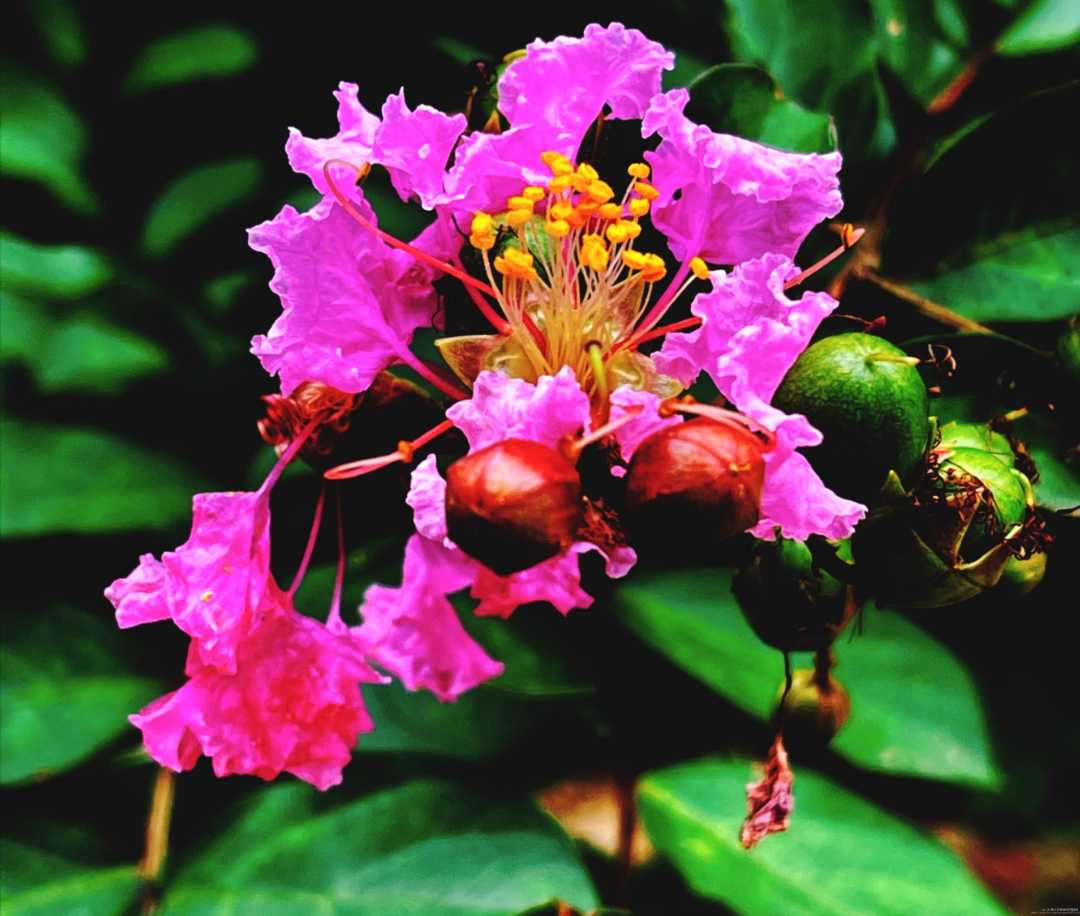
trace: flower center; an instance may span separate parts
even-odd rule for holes
[[[643,230],[640,222],[659,193],[648,181],[650,166],[639,162],[628,167],[631,180],[620,198],[589,163],[575,164],[563,154],[549,151],[540,156],[553,176],[546,186],[528,185],[507,201],[504,212],[474,214],[469,241],[481,254],[489,280],[510,327],[510,338],[491,358],[492,367],[532,381],[569,365],[592,399],[605,399],[610,389],[624,383],[642,385],[643,367],[634,353],[616,348],[646,310],[655,283],[665,277],[668,268],[658,255],[638,250],[634,243]]]

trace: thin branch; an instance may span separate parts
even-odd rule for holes
[[[992,329],[978,322],[957,313],[945,306],[923,296],[906,286],[884,277],[870,268],[859,274],[861,278],[873,283],[898,298],[913,306],[920,314],[943,325],[963,331],[985,334],[994,334]]]

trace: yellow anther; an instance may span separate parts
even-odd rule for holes
[[[632,270],[642,270],[646,265],[646,255],[633,249],[622,251],[622,260],[627,267]]]
[[[530,205],[530,209],[512,209],[507,212],[506,217],[506,222],[511,226],[516,228],[521,226],[528,222],[533,216],[533,212]]]
[[[591,180],[580,174],[574,174],[569,176],[568,176],[571,187],[577,192],[581,194],[587,193]]]
[[[643,181],[638,181],[634,183],[634,189],[641,197],[650,201],[654,200],[659,196],[659,192],[653,185]]]
[[[663,278],[666,274],[666,266],[661,258],[657,255],[650,253],[645,255],[645,265],[642,271],[642,278],[648,282],[655,282]]]
[[[570,233],[570,224],[564,219],[552,220],[546,224],[546,228],[549,235],[556,238],[564,238]]]
[[[588,267],[597,272],[601,272],[607,269],[609,262],[609,253],[600,236],[595,234],[590,234],[583,237],[581,251],[581,261]]]
[[[555,220],[565,220],[573,213],[574,209],[573,205],[569,202],[565,200],[559,200],[551,205],[549,213],[551,218]]]
[[[630,236],[623,221],[608,226],[606,233],[606,237],[614,244],[619,244],[626,241]]]
[[[469,238],[470,243],[477,249],[487,251],[494,247],[496,239],[495,234],[480,234],[472,233]]]
[[[599,179],[599,174],[593,166],[587,163],[580,163],[577,168],[577,173],[589,181],[594,181]]]
[[[709,279],[709,273],[707,264],[701,257],[695,257],[691,259],[689,266],[691,271],[698,279],[705,280]]]
[[[526,186],[521,193],[521,197],[529,200],[535,202],[542,200],[546,195],[545,189],[539,186]]]
[[[629,220],[620,219],[615,225],[610,228],[617,229],[617,233],[621,238],[621,240],[631,239],[635,239],[641,234],[642,228],[637,222]]]
[[[551,192],[557,194],[569,188],[571,183],[569,175],[562,175],[552,179],[548,187]]]
[[[471,233],[474,235],[485,235],[494,231],[494,223],[493,219],[489,214],[482,212],[477,212],[474,216],[471,223]]]
[[[650,208],[650,202],[644,198],[635,198],[630,201],[628,206],[632,215],[636,217],[641,217],[648,213]]]
[[[614,203],[606,203],[599,207],[597,214],[601,218],[607,220],[615,220],[621,218],[621,205]]]
[[[588,219],[588,215],[575,209],[566,216],[566,220],[572,229],[578,229],[585,225]]]
[[[631,163],[627,170],[628,174],[633,177],[639,179],[647,179],[650,174],[650,167],[645,163],[641,162]]]
[[[581,200],[576,206],[576,210],[580,213],[590,217],[594,215],[599,209],[601,205],[596,201],[585,199],[587,200]]]
[[[604,203],[611,200],[616,194],[609,184],[601,180],[594,180],[589,183],[586,192],[590,198],[599,202]]]
[[[515,248],[507,248],[501,256],[496,257],[494,264],[497,271],[504,275],[513,279],[526,280],[534,280],[538,278],[537,274],[533,266],[533,258],[531,254]]]
[[[553,169],[558,164],[570,164],[569,159],[563,154],[557,151],[549,150],[541,153],[540,157],[544,164]],[[573,171],[571,166],[571,171]]]
[[[532,212],[534,205],[534,201],[523,196],[515,196],[508,198],[506,206],[508,210],[516,210],[525,209]]]

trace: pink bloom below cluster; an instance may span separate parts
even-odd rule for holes
[[[465,116],[408,107],[402,92],[389,96],[377,117],[360,105],[358,87],[343,82],[337,93],[339,134],[312,140],[292,129],[287,144],[289,163],[309,177],[323,199],[304,214],[288,207],[250,232],[251,247],[266,254],[275,268],[271,288],[281,297],[282,314],[251,346],[289,397],[305,381],[359,394],[394,364],[409,365],[458,400],[445,415],[467,438],[471,454],[506,439],[524,439],[555,449],[562,441],[589,433],[596,416],[624,423],[610,434],[622,461],[611,473],[622,475],[635,450],[650,434],[680,421],[647,386],[588,387],[568,359],[529,380],[481,370],[472,381],[471,398],[409,350],[413,332],[435,323],[440,306],[433,282],[444,272],[463,276],[460,248],[475,215],[525,206],[549,193],[544,162],[568,168],[597,118],[640,119],[642,138],[660,138],[646,155],[654,184],[635,184],[640,197],[605,218],[617,220],[623,241],[650,206],[654,223],[681,264],[655,305],[606,354],[650,333],[691,274],[704,278],[704,261],[733,269],[707,273],[711,288],[692,301],[700,326],[688,333],[669,333],[652,359],[634,352],[646,375],[661,373],[688,386],[704,370],[731,403],[776,437],[766,458],[757,537],[847,537],[865,510],[825,487],[798,449],[820,443],[821,436],[802,416],[787,416],[769,403],[786,371],[837,303],[822,292],[790,298],[784,290],[799,273],[792,259],[811,228],[840,211],[839,155],[795,155],[722,134],[684,116],[687,91],[661,92],[661,72],[673,66],[673,55],[632,28],[590,25],[582,37],[535,42],[506,70],[497,89],[505,130],[467,132]],[[370,587],[360,609],[362,623],[346,626],[335,603],[325,624],[299,614],[269,573],[269,492],[311,429],[296,438],[259,492],[199,494],[189,541],[161,558],[142,557],[135,571],[106,590],[122,627],[169,619],[191,639],[185,685],[131,717],[160,764],[180,770],[210,756],[217,774],[251,773],[267,780],[286,770],[323,789],[339,781],[358,736],[372,728],[358,685],[385,680],[370,665],[390,671],[410,690],[425,689],[450,701],[503,670],[462,627],[449,597],[466,589],[477,600],[476,614],[507,617],[521,604],[542,601],[564,614],[594,599],[582,589],[579,556],[599,551],[610,577],[623,577],[637,560],[614,526],[584,524],[576,541],[544,562],[501,577],[447,537],[446,484],[432,455],[414,469],[408,500],[417,530],[407,542],[402,585]],[[399,242],[377,230],[376,216],[356,182],[357,172],[380,164],[401,197],[434,211],[435,221],[410,244]],[[607,254],[620,266],[621,242],[588,236],[596,272],[607,270]],[[521,333],[528,320],[500,300],[510,322],[496,317],[496,331]],[[646,305],[656,273],[634,279]],[[472,277],[470,292],[476,300],[498,292]],[[631,167],[631,175],[649,176],[643,163]],[[532,282],[527,268],[512,283]],[[574,178],[589,185],[588,169]]]

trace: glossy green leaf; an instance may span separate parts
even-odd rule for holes
[[[256,899],[268,902],[270,912],[312,912],[358,916],[392,913],[404,916],[507,916],[560,898],[586,911],[597,904],[595,894],[569,840],[531,804],[498,802],[446,782],[409,783],[317,815],[317,795],[310,787],[291,785],[260,792],[245,813],[229,818],[228,829],[179,875],[165,903],[164,913],[223,913],[234,902]]]
[[[89,390],[105,393],[115,392],[134,380],[164,370],[169,364],[168,354],[153,342],[105,320],[90,312],[60,319],[41,306],[14,294],[0,291],[0,313],[3,319],[4,333],[0,343],[0,362],[21,361],[30,367],[41,390],[48,392],[67,390]]]
[[[1053,423],[1046,416],[1033,415],[1021,419],[1013,425],[1013,431],[1027,446],[1038,470],[1038,480],[1034,487],[1038,505],[1051,510],[1068,510],[1080,506],[1080,466],[1066,462],[1065,455],[1069,444],[1067,435],[1059,437]]]
[[[897,76],[911,95],[926,104],[964,67],[966,47],[957,45],[956,38],[966,38],[966,25],[961,8],[954,0],[872,0],[879,52],[883,61]],[[942,18],[951,35],[943,28]]]
[[[3,910],[5,916],[106,916],[124,916],[137,901],[142,884],[133,865],[112,868],[82,871],[66,877],[47,881],[35,887],[5,896]]]
[[[54,59],[65,66],[76,66],[84,62],[87,55],[86,39],[78,11],[70,0],[36,0],[28,4],[28,10]]]
[[[717,132],[728,133],[796,152],[828,152],[835,148],[835,139],[828,116],[809,111],[796,103],[783,98],[770,76],[756,67],[735,64],[713,66],[698,75],[690,85],[691,101],[686,112],[691,119],[706,124]]]
[[[976,248],[968,262],[942,271],[934,277],[915,281],[910,285],[919,292],[961,314],[979,321],[1044,321],[1061,319],[1080,311],[1080,228],[1068,225],[1045,234],[1029,229]]]
[[[218,215],[246,198],[256,190],[262,177],[262,166],[255,159],[241,159],[199,167],[177,178],[164,189],[151,208],[144,230],[142,244],[143,249],[148,255],[161,256],[170,253],[175,247]]]
[[[434,37],[431,42],[432,47],[460,66],[464,67],[478,60],[488,60],[490,55],[476,46],[451,36],[443,36]]]
[[[169,85],[231,75],[243,72],[253,66],[259,56],[255,39],[246,31],[230,25],[209,25],[194,28],[157,40],[147,47],[134,64],[127,81],[128,89],[135,91],[143,91]]]
[[[0,734],[0,782],[8,784],[70,768],[131,727],[126,719],[161,692],[155,683],[130,673],[130,660],[124,657],[122,638],[110,620],[102,598],[103,613],[99,617],[64,607],[42,609],[35,613],[10,613],[5,622],[5,639],[0,651],[0,708],[5,726]]]
[[[899,614],[867,608],[863,634],[851,640],[843,635],[834,646],[840,662],[838,675],[852,697],[852,716],[831,745],[834,750],[854,763],[873,770],[993,787],[1002,781],[992,757],[985,719],[975,684],[960,662],[945,648]],[[665,573],[639,577],[619,590],[615,606],[621,619],[641,638],[737,706],[762,719],[771,716],[776,693],[783,680],[783,655],[760,642],[747,624],[730,589],[731,570],[722,568]]]
[[[746,759],[706,759],[647,774],[639,789],[640,809],[647,832],[658,850],[669,857],[695,891],[743,913],[782,913],[786,916],[850,916],[872,913],[876,916],[908,916],[913,913],[1002,914],[1003,909],[951,851],[934,839],[810,769],[795,768],[795,805],[788,832],[769,835],[752,851],[743,850],[738,837],[745,812],[745,785],[760,776]]]
[[[997,50],[1001,55],[1015,56],[1042,53],[1064,49],[1080,42],[1080,6],[1073,0],[1033,0],[1017,17],[997,42]]]
[[[97,290],[111,279],[113,271],[106,257],[95,249],[74,245],[47,246],[36,243],[4,231],[0,236],[0,256],[3,264],[2,283],[4,289],[55,298],[77,298]]]
[[[183,523],[190,515],[192,493],[205,488],[191,472],[167,455],[157,454],[98,430],[58,427],[18,420],[5,420],[0,428],[3,445],[4,474],[0,478],[0,531],[4,537],[41,535],[62,532],[92,533],[143,528],[162,528]]]
[[[55,89],[33,77],[6,69],[0,74],[0,173],[10,177],[40,182],[62,203],[80,212],[89,213],[96,209],[97,201],[81,172],[81,162],[87,145],[86,130],[82,120]]]

